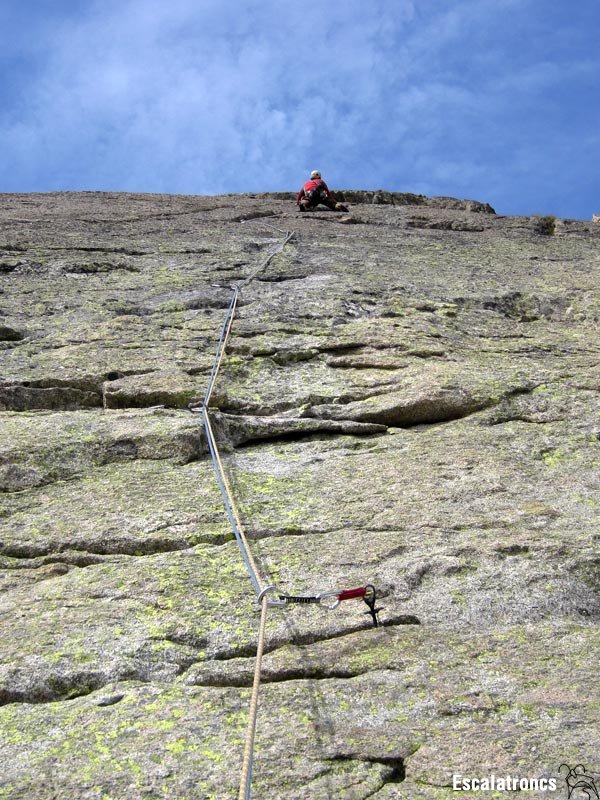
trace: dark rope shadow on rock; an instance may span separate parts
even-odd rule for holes
[[[328,671],[324,674],[318,659],[305,649],[307,644],[320,642],[350,633],[355,634],[361,630],[372,631],[367,622],[364,627],[340,634],[323,637],[308,637],[297,628],[291,615],[285,615],[285,626],[289,634],[289,644],[302,649],[305,666],[296,676],[288,675],[287,680],[302,679],[308,693],[308,703],[306,712],[311,720],[316,742],[316,752],[322,754],[323,762],[333,765],[342,762],[368,763],[375,765],[379,764],[386,767],[386,773],[374,792],[365,795],[365,800],[378,792],[387,784],[402,782],[405,778],[404,762],[402,758],[393,757],[369,758],[371,757],[336,752],[336,729],[330,707],[320,685],[321,679],[346,679],[357,676],[342,669],[338,673]],[[328,800],[339,800],[339,789],[332,780],[332,769],[325,776],[326,783],[324,798]],[[391,624],[419,624],[415,617],[409,620],[395,621]],[[384,620],[377,630],[384,631],[387,626]]]

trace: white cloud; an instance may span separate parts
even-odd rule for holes
[[[289,180],[304,152],[334,138],[340,125],[349,139],[348,123],[370,126],[368,110],[377,104],[380,80],[385,86],[385,71],[381,51],[413,13],[412,2],[400,3],[390,12],[381,1],[373,4],[365,14],[364,4],[350,0],[331,9],[323,6],[290,6],[282,12],[278,3],[250,1],[231,5],[215,2],[198,3],[178,0],[168,5],[141,1],[98,7],[96,14],[59,28],[52,39],[45,78],[32,88],[27,107],[19,125],[3,125],[2,141],[19,151],[18,141],[25,136],[31,158],[30,180],[35,180],[34,163],[43,157],[52,161],[62,156],[64,141],[83,168],[99,147],[106,159],[94,168],[104,185],[190,190],[260,187],[266,171],[273,183]],[[339,105],[349,106],[340,121]]]

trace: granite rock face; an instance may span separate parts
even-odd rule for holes
[[[486,203],[385,192],[345,191],[350,213],[296,213],[292,193],[201,197],[92,193],[0,196],[0,799],[37,800],[223,800],[237,795],[258,628],[255,595],[223,509],[197,408],[204,393],[233,285],[253,273],[291,229],[295,237],[243,291],[210,410],[238,508],[263,577],[291,595],[374,584],[380,596],[380,626],[374,629],[360,599],[329,610],[311,605],[269,610],[252,795],[265,800],[453,798],[453,777],[557,778],[557,792],[566,791],[561,762],[600,774],[599,638],[600,585],[600,228],[592,222],[497,216]]]

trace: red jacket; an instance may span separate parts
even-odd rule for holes
[[[325,190],[327,197],[331,196],[331,193],[326,183],[322,179],[318,178],[319,179],[312,179],[306,182],[300,190],[297,195],[297,204],[304,195],[311,191],[320,186]]]

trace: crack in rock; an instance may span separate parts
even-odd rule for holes
[[[102,396],[100,392],[87,390],[67,385],[43,386],[27,385],[21,384],[0,386],[0,410],[17,411],[46,410],[73,410],[102,407]]]
[[[264,684],[271,684],[308,681],[327,681],[337,679],[350,680],[371,671],[369,665],[343,667],[338,665],[325,665],[313,658],[305,659],[304,648],[354,636],[359,633],[369,633],[374,630],[382,631],[400,626],[420,625],[419,619],[413,615],[405,614],[397,614],[381,621],[378,629],[368,627],[369,623],[362,623],[346,626],[342,629],[324,636],[314,632],[298,633],[294,635],[293,646],[286,637],[276,637],[269,640],[265,646],[261,680]],[[225,654],[218,654],[193,666],[186,675],[185,682],[190,685],[221,687],[252,687],[253,679],[255,650],[250,647],[243,652],[239,649],[234,652],[229,651]],[[278,659],[282,653],[295,655],[295,663],[279,664]]]
[[[49,559],[69,563],[78,566],[88,566],[101,562],[94,559],[98,556],[123,556],[139,558],[164,553],[173,553],[190,550],[190,542],[183,539],[177,543],[171,538],[154,538],[146,540],[116,536],[114,539],[100,542],[95,545],[90,543],[82,544],[79,556],[74,554],[79,550],[77,542],[68,541],[64,543],[65,555],[58,548],[58,543],[52,541],[45,545],[37,545],[25,542],[21,544],[4,545],[0,539],[0,554],[8,558],[23,560]],[[204,540],[201,535],[194,538],[194,544],[209,544],[217,546],[228,543],[233,535],[228,532],[218,536],[210,532]],[[146,535],[150,535],[158,530],[166,530],[179,527],[176,522],[153,530],[146,531]],[[32,568],[30,562],[27,567]],[[43,563],[51,563],[47,560]]]
[[[363,762],[371,764],[378,764],[384,766],[386,769],[382,777],[381,785],[373,792],[365,796],[365,799],[376,795],[383,788],[387,785],[403,783],[406,777],[406,770],[403,758],[393,757],[362,757],[337,755],[328,758],[328,761],[334,764],[342,762],[355,761]]]
[[[403,391],[393,390],[377,395],[373,395],[363,400],[349,402],[343,405],[328,405],[312,406],[303,412],[306,416],[330,420],[351,420],[364,423],[368,422],[393,427],[405,428],[424,424],[429,425],[462,419],[484,409],[495,406],[505,397],[512,394],[532,391],[530,386],[519,389],[507,389],[501,397],[471,391],[468,387],[450,384],[437,386],[422,382]]]
[[[33,681],[25,688],[10,687],[11,682],[10,676],[5,686],[0,685],[0,706],[16,703],[23,704],[41,704],[65,701],[91,694],[114,680],[100,672],[82,670],[63,675],[54,674],[43,678],[37,683]],[[123,680],[140,678],[134,672],[123,676]]]
[[[322,420],[300,417],[235,415],[223,413],[218,413],[215,418],[219,433],[219,439],[227,441],[234,447],[257,441],[277,441],[299,439],[316,435],[345,435],[368,436],[385,433],[388,427],[381,424],[356,422],[352,420]]]

